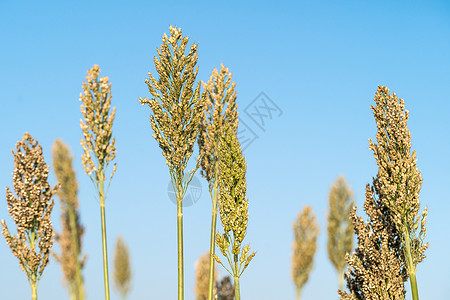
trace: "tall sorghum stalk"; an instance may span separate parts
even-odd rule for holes
[[[114,261],[114,280],[116,289],[120,294],[123,300],[127,299],[127,295],[131,288],[131,277],[132,275],[130,259],[128,248],[121,236],[119,236],[116,241],[116,247]]]
[[[31,289],[32,300],[37,300],[37,289],[38,283],[49,261],[50,248],[53,246],[53,233],[52,224],[50,219],[54,201],[52,198],[56,192],[57,188],[51,188],[47,181],[49,170],[48,166],[44,160],[42,148],[37,141],[32,138],[30,134],[25,133],[21,141],[18,141],[16,145],[16,152],[12,151],[14,158],[13,185],[16,198],[7,186],[6,190],[6,198],[8,210],[17,228],[17,236],[11,235],[4,220],[1,222],[3,230],[2,231],[8,245],[14,254],[19,260],[19,264],[21,268],[27,276]]]
[[[300,300],[301,292],[303,287],[309,279],[309,275],[312,269],[314,257],[317,249],[317,239],[319,232],[319,225],[316,221],[316,218],[310,206],[305,206],[302,212],[298,214],[297,218],[293,225],[294,237],[292,263],[292,273],[293,279],[296,289],[296,299]]]
[[[84,227],[80,224],[78,208],[79,205],[77,196],[78,190],[78,185],[72,165],[73,158],[68,147],[61,140],[56,140],[54,144],[52,153],[53,157],[53,166],[56,177],[60,185],[57,194],[60,200],[61,216],[62,232],[56,235],[56,239],[60,246],[61,250],[61,255],[53,254],[60,264],[64,275],[64,279],[68,286],[71,299],[78,300],[84,300],[84,289],[82,271],[86,257],[81,258],[81,239],[84,232]]]
[[[152,74],[148,73],[150,78],[145,81],[152,96],[151,100],[144,98],[139,99],[142,105],[148,104],[152,110],[151,125],[154,132],[153,136],[159,144],[168,166],[172,184],[177,200],[177,232],[178,254],[178,299],[182,300],[184,296],[183,230],[183,219],[182,204],[183,198],[198,166],[198,161],[196,168],[185,174],[188,161],[193,152],[193,147],[197,137],[204,108],[200,93],[200,84],[193,90],[198,71],[197,60],[197,44],[192,44],[189,53],[185,56],[185,50],[190,38],[182,36],[181,29],[169,26],[171,36],[163,35],[161,48],[157,50],[159,58],[154,57],[155,68],[159,75],[159,80],[155,79]]]
[[[371,107],[374,114],[378,130],[376,137],[378,145],[370,141],[370,148],[374,153],[379,169],[377,176],[377,182],[381,194],[399,234],[405,267],[410,280],[413,299],[419,300],[416,276],[417,264],[421,262],[425,257],[424,253],[428,246],[424,241],[426,230],[425,226],[427,214],[427,207],[423,210],[421,219],[419,215],[420,206],[419,195],[422,182],[421,174],[416,165],[416,154],[414,150],[411,154],[411,136],[407,126],[409,112],[405,109],[404,100],[396,97],[395,93],[391,96],[387,87],[379,87],[375,99],[376,106]]]
[[[195,285],[196,300],[207,300],[209,291],[208,285],[209,285],[210,264],[209,263],[210,255],[209,251],[205,254],[200,256],[199,260],[197,261],[195,266],[196,270],[196,287]],[[214,271],[215,276],[214,280],[215,288],[217,285],[217,270]],[[216,268],[216,264],[214,264],[214,268]],[[214,294],[217,293],[213,290]]]
[[[414,151],[411,155],[410,133],[407,127],[408,113],[405,109],[403,100],[397,98],[395,94],[391,96],[388,88],[379,86],[375,98],[376,107],[372,107],[378,129],[377,136],[378,146],[370,141],[370,147],[373,151],[379,168],[377,176],[373,180],[373,186],[366,185],[366,198],[364,209],[369,217],[367,225],[362,218],[356,216],[356,207],[352,214],[353,223],[358,239],[358,246],[354,254],[346,256],[350,271],[346,274],[349,289],[352,295],[341,292],[341,299],[405,299],[404,283],[410,276],[411,282],[412,296],[414,300],[418,299],[417,285],[415,275],[417,265],[425,257],[424,252],[429,245],[423,243],[426,231],[425,227],[427,212],[427,208],[423,211],[421,221],[418,214],[420,208],[419,199],[419,193],[422,180],[416,165],[416,156]]]
[[[208,300],[213,299],[214,274],[214,268],[212,267],[214,263],[216,226],[218,203],[219,174],[218,169],[218,149],[220,136],[223,132],[226,124],[232,126],[233,130],[237,130],[238,123],[235,85],[234,81],[231,85],[232,74],[222,65],[220,73],[214,69],[208,83],[203,85],[205,91],[202,98],[205,100],[205,109],[199,133],[198,142],[200,155],[201,175],[207,179],[209,186],[209,191],[212,202],[212,215],[211,226],[209,271]]]
[[[84,150],[82,157],[82,163],[85,171],[90,178],[97,190],[100,204],[102,237],[103,269],[104,277],[105,299],[109,300],[110,296],[108,266],[106,228],[105,203],[107,188],[105,190],[106,170],[110,162],[116,157],[115,138],[112,138],[112,127],[115,115],[116,108],[114,107],[110,115],[111,101],[111,85],[107,76],[99,78],[100,69],[98,65],[94,65],[92,69],[88,70],[88,75],[83,83],[83,92],[80,96],[81,106],[81,111],[84,117],[84,121],[80,120],[81,127],[83,132],[83,139],[81,139],[81,144]],[[117,166],[115,163],[109,179],[108,188]]]
[[[343,279],[345,266],[346,264],[345,255],[351,251],[353,246],[353,226],[350,218],[350,214],[354,205],[354,201],[352,197],[352,192],[348,186],[343,176],[340,176],[334,185],[332,185],[329,195],[329,209],[327,229],[328,233],[328,256],[338,273],[339,290],[343,290]]]
[[[255,252],[249,253],[250,246],[241,247],[246,234],[248,222],[248,200],[246,197],[246,163],[238,139],[236,129],[232,126],[226,126],[225,130],[220,139],[219,148],[219,207],[220,217],[224,231],[224,234],[217,233],[216,238],[216,244],[220,249],[222,254],[229,262],[230,270],[224,265],[216,254],[214,256],[217,262],[221,264],[234,278],[235,296],[235,300],[240,300],[239,278],[255,255]]]

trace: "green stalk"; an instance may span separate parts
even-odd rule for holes
[[[76,282],[74,290],[75,294],[76,292],[75,299],[78,300],[84,300],[84,290],[82,277],[81,270],[81,265],[79,260],[80,250],[80,246],[78,240],[78,229],[76,224],[75,213],[73,206],[69,207],[69,219],[72,235],[72,242],[75,246],[76,266]]]
[[[409,231],[406,229],[404,234],[405,238],[405,244],[404,246],[407,265],[407,269],[409,274],[412,296],[413,300],[419,300],[418,292],[418,288],[415,271],[415,267],[413,264],[409,234]]]
[[[240,300],[240,295],[239,280],[239,276],[234,276],[234,280],[235,296],[235,300]]]
[[[103,170],[99,170],[99,186],[100,184],[99,191],[100,204],[101,216],[102,240],[103,260],[104,281],[105,291],[105,300],[110,300],[109,289],[109,277],[108,268],[107,247],[106,228],[105,205],[104,182],[104,177]]]
[[[37,284],[36,280],[32,280],[31,285],[31,296],[32,300],[36,300],[38,299],[37,294]]]
[[[171,174],[171,178],[172,184],[176,193],[177,203],[177,235],[178,257],[178,300],[184,300],[184,273],[183,250],[183,221],[182,202],[184,195],[183,184],[182,186],[183,180],[183,174],[176,170],[175,174]]]
[[[416,277],[415,273],[410,273],[409,276],[410,276],[410,280],[411,288],[412,292],[413,300],[419,300],[418,292],[418,288],[417,284]]]
[[[240,296],[239,277],[239,264],[238,255],[234,255],[234,265],[235,263],[234,270],[234,278],[235,296],[235,300],[240,300]]]
[[[184,298],[184,283],[183,250],[183,223],[182,202],[182,198],[177,197],[177,231],[178,253],[178,300],[183,300]],[[179,195],[177,192],[177,196]]]
[[[212,300],[213,298],[214,273],[214,266],[215,242],[216,230],[217,212],[218,188],[218,184],[217,175],[214,182],[213,190],[212,205],[212,216],[211,227],[210,250],[210,262],[209,283],[208,300]]]

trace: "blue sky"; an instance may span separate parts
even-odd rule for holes
[[[298,212],[307,204],[313,207],[321,226],[314,268],[302,294],[303,299],[336,299],[337,275],[328,259],[326,249],[326,219],[328,190],[339,175],[343,174],[354,191],[357,205],[362,208],[365,186],[377,172],[375,161],[369,148],[368,139],[375,138],[376,126],[370,109],[378,85],[386,85],[405,101],[410,114],[409,126],[423,179],[420,202],[429,208],[427,240],[430,244],[426,259],[418,268],[419,293],[423,298],[445,299],[450,263],[448,259],[450,213],[450,120],[448,116],[450,109],[450,4],[445,1],[344,1],[228,2],[224,4],[199,1],[192,3],[175,1],[152,4],[146,1],[114,2],[99,1],[43,2],[0,0],[0,140],[0,187],[12,186],[13,159],[10,151],[27,130],[42,144],[47,163],[51,164],[51,148],[55,138],[60,138],[71,147],[80,188],[79,193],[81,219],[86,228],[83,249],[88,258],[84,273],[88,299],[103,299],[99,208],[93,186],[81,167],[80,91],[87,70],[97,63],[112,83],[113,104],[118,109],[113,129],[116,139],[118,168],[107,198],[107,219],[110,262],[116,235],[123,235],[130,248],[134,279],[130,299],[175,299],[177,293],[176,228],[175,206],[168,197],[169,174],[149,124],[150,108],[139,105],[138,97],[150,97],[145,82],[148,72],[154,73],[153,57],[170,25],[180,26],[191,42],[199,43],[198,79],[206,81],[214,68],[219,68],[221,62],[232,71],[237,90],[240,118],[258,137],[245,150],[248,169],[249,226],[246,240],[258,253],[241,279],[242,299],[294,299],[295,291],[290,275],[291,245],[293,238],[291,226]],[[194,299],[195,260],[208,249],[211,205],[206,182],[198,175],[203,192],[197,202],[184,210],[185,250],[185,300]],[[0,300],[27,299],[31,296],[26,278],[5,242],[0,238]],[[51,300],[67,298],[59,265],[52,259],[39,285],[39,298]],[[245,111],[251,112],[262,91],[279,110],[260,128]],[[0,216],[12,229],[13,223],[7,212],[5,200],[0,200]],[[59,230],[59,207],[55,206],[52,221]],[[1,188],[0,199],[5,199],[5,189]],[[114,291],[112,299],[119,299]],[[56,183],[52,174],[49,181]]]

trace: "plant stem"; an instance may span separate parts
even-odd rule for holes
[[[409,274],[410,278],[410,281],[412,293],[413,300],[419,300],[418,291],[418,289],[416,277],[415,273],[411,273]]]
[[[180,194],[181,188],[181,182],[179,188],[177,192],[177,231],[178,253],[178,300],[184,300],[184,283],[183,250],[183,223],[182,202],[183,196],[181,192]]]
[[[208,300],[212,300],[213,298],[214,273],[214,264],[215,244],[216,228],[217,216],[218,184],[217,177],[216,177],[213,188],[212,211],[211,231],[210,246],[210,250],[209,279],[209,283]]]
[[[101,216],[102,239],[103,261],[104,280],[105,292],[105,300],[110,300],[109,289],[109,278],[108,267],[107,248],[106,227],[105,206],[104,183],[104,175],[103,170],[99,170],[99,186],[100,184],[99,193],[100,202]]]
[[[341,269],[338,273],[338,280],[339,286],[339,290],[343,291],[343,287],[344,271],[342,270]]]
[[[301,296],[301,290],[297,288],[296,291],[296,300],[300,300]]]
[[[31,296],[32,300],[36,300],[38,299],[37,296],[37,282],[34,280],[32,280],[31,285]]]
[[[235,263],[234,270],[234,278],[235,296],[235,300],[240,300],[240,296],[239,277],[239,264],[238,255],[234,255],[234,265]]]
[[[240,300],[240,291],[239,282],[239,278],[238,276],[234,276],[234,280],[235,296],[235,300]]]
[[[409,274],[412,296],[413,300],[419,300],[418,292],[418,288],[415,271],[415,267],[413,264],[409,234],[409,230],[405,230],[404,234],[405,238],[404,239],[405,243],[404,247],[407,265],[407,269]]]

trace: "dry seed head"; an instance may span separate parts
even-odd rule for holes
[[[415,272],[415,268],[425,257],[424,253],[429,243],[423,243],[426,231],[425,227],[427,210],[422,213],[422,221],[419,215],[420,206],[419,195],[422,182],[421,174],[417,167],[415,150],[411,154],[411,136],[407,126],[409,113],[405,108],[404,100],[397,97],[394,92],[391,96],[387,87],[379,86],[374,100],[376,105],[371,107],[374,115],[378,130],[376,136],[378,145],[370,141],[370,148],[373,152],[379,168],[376,180],[380,195],[383,195],[383,200],[390,211],[391,216],[397,228],[400,233],[410,233],[408,238],[411,242],[413,266],[407,266]],[[399,236],[405,242],[406,236]],[[420,232],[418,230],[420,223]]]
[[[200,96],[200,84],[193,90],[198,71],[197,60],[197,44],[192,44],[189,53],[185,56],[185,51],[188,41],[188,37],[182,37],[181,29],[169,26],[171,36],[163,35],[161,48],[157,49],[158,57],[154,57],[155,68],[159,75],[159,80],[155,79],[152,74],[148,73],[150,78],[146,80],[152,99],[142,98],[138,99],[142,105],[148,104],[152,110],[151,125],[154,131],[154,137],[158,143],[169,167],[175,168],[179,173],[183,173],[189,159],[193,152],[193,146],[197,137],[199,125],[203,114],[203,102]]]
[[[364,208],[370,219],[366,222],[360,217],[356,216],[356,206],[352,211],[351,216],[354,227],[355,233],[358,237],[358,242],[356,250],[350,255],[346,255],[346,260],[348,264],[348,270],[345,276],[350,294],[339,290],[340,299],[360,299],[377,300],[388,299],[401,300],[405,299],[404,283],[407,279],[406,271],[401,258],[403,254],[400,250],[399,239],[395,237],[399,235],[394,224],[388,213],[388,209],[375,193],[376,190],[368,185],[366,187],[366,199],[364,204]]]
[[[4,220],[2,221],[3,233],[7,243],[13,253],[19,260],[20,267],[27,275],[29,281],[35,283],[39,280],[43,273],[44,269],[48,263],[50,250],[53,244],[53,233],[52,224],[50,218],[54,202],[52,198],[56,192],[57,187],[51,188],[47,181],[49,170],[48,166],[44,160],[42,148],[37,141],[32,138],[30,134],[25,133],[21,141],[18,141],[16,145],[16,152],[12,151],[14,157],[13,186],[16,197],[7,186],[6,191],[6,199],[10,215],[17,227],[17,236],[11,235]]]
[[[127,295],[131,288],[131,277],[132,275],[130,259],[128,248],[121,236],[119,236],[116,241],[116,248],[114,260],[114,278],[115,286],[118,292],[124,297]]]
[[[235,82],[231,83],[232,75],[227,68],[226,69],[222,63],[220,73],[215,68],[207,84],[203,83],[204,91],[202,97],[205,102],[205,109],[203,113],[198,140],[200,155],[200,162],[202,169],[201,174],[207,179],[211,187],[215,177],[216,164],[218,163],[218,149],[220,137],[224,131],[225,125],[230,126],[237,131],[238,124],[235,86]]]
[[[292,260],[292,272],[293,280],[298,291],[301,290],[308,280],[311,269],[312,271],[314,257],[317,249],[317,239],[319,232],[319,224],[317,223],[315,215],[311,207],[307,205],[304,207],[302,212],[298,214],[297,218],[293,225],[294,233],[293,253]]]
[[[73,158],[68,147],[60,140],[56,140],[52,149],[53,161],[53,168],[57,179],[60,185],[57,194],[60,200],[62,230],[60,234],[56,233],[56,239],[60,246],[61,250],[61,255],[53,253],[55,257],[60,264],[63,271],[65,281],[75,294],[78,293],[77,284],[77,268],[82,269],[87,256],[85,255],[81,258],[82,237],[84,233],[84,227],[80,224],[78,208],[78,185],[72,164]]]
[[[107,76],[99,78],[100,69],[98,65],[94,65],[93,68],[87,71],[86,82],[83,82],[83,93],[80,94],[81,110],[85,121],[80,119],[80,124],[83,134],[83,138],[81,144],[84,150],[82,157],[82,163],[85,171],[94,181],[98,182],[109,164],[116,157],[115,138],[112,138],[112,127],[116,110],[115,106],[110,114],[111,104],[111,85]]]
[[[355,252],[347,257],[349,267],[346,275],[347,283],[352,295],[340,292],[341,299],[405,299],[404,283],[408,278],[408,274],[415,271],[417,264],[425,257],[424,252],[428,245],[423,243],[426,231],[425,225],[427,213],[427,208],[423,211],[421,221],[418,215],[420,209],[419,196],[420,187],[422,182],[420,172],[417,168],[415,151],[411,153],[411,146],[410,133],[407,127],[408,112],[405,108],[404,101],[395,95],[389,95],[389,89],[379,85],[375,98],[376,106],[372,106],[378,130],[376,136],[378,145],[370,141],[370,148],[373,152],[379,168],[377,176],[373,180],[372,188],[367,184],[364,208],[369,218],[366,224],[362,218],[356,216],[356,208],[352,214],[352,218],[355,232],[358,237],[358,246]],[[412,266],[406,261],[405,244],[408,238],[411,242]],[[419,227],[420,220],[420,232],[417,232]]]
[[[340,176],[334,185],[332,185],[329,195],[329,211],[327,227],[328,235],[328,254],[331,261],[339,274],[343,272],[346,264],[345,255],[352,250],[353,238],[353,227],[350,215],[354,205],[353,194],[343,176]]]

